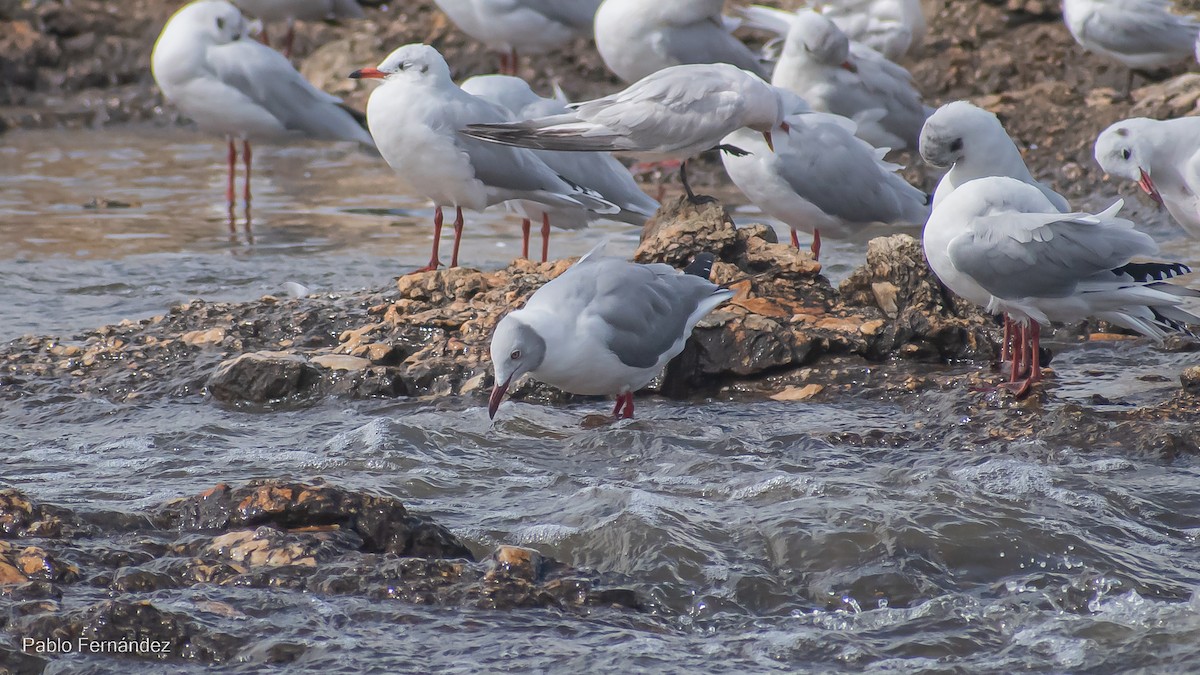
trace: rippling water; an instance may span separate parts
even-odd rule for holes
[[[649,597],[649,611],[479,610],[252,589],[202,586],[153,592],[154,602],[236,635],[262,635],[262,645],[243,655],[247,670],[262,666],[273,641],[306,645],[297,667],[347,672],[511,669],[589,672],[1068,671],[1112,672],[1138,666],[1177,671],[1200,664],[1200,490],[1200,467],[1192,456],[1171,463],[1114,448],[1052,447],[1037,441],[964,447],[921,435],[918,422],[951,409],[941,391],[900,404],[856,399],[830,404],[640,401],[636,420],[601,429],[583,429],[579,420],[606,407],[603,402],[554,407],[505,402],[494,427],[477,400],[328,400],[304,410],[245,412],[194,398],[118,404],[92,397],[0,401],[0,486],[18,487],[39,500],[87,511],[137,511],[214,485],[260,477],[325,478],[338,485],[396,496],[412,509],[448,526],[482,557],[499,544],[526,545],[566,562],[610,574]],[[9,301],[0,306],[0,335],[64,333],[105,322],[160,313],[172,302],[194,296],[237,299],[278,292],[290,280],[324,291],[374,285],[425,261],[430,210],[400,193],[379,161],[343,149],[317,147],[259,152],[253,243],[224,226],[220,146],[175,132],[10,134],[0,159],[10,170],[0,197],[7,248],[0,269]],[[1146,345],[1121,343],[1071,348],[1058,357],[1061,396],[1084,398],[1097,391],[1160,398],[1176,384],[1127,374],[1175,373],[1195,355],[1161,353]],[[514,255],[516,223],[499,216],[471,222],[464,259],[480,266],[502,264]],[[846,446],[843,432],[913,431],[904,445]],[[578,254],[592,245],[594,233],[561,233],[552,243],[556,254]],[[860,246],[827,247],[835,274],[861,260]],[[621,250],[632,250],[637,234],[616,224],[599,228]],[[80,206],[94,197],[129,201],[132,208],[95,211]],[[224,601],[242,612],[238,619],[207,613],[204,601]],[[110,669],[115,662],[73,655],[61,665]],[[67,586],[69,599],[97,601],[106,589]]]

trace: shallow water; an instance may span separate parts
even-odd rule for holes
[[[306,409],[254,412],[225,408],[199,398],[116,404],[93,396],[0,402],[0,487],[18,487],[37,499],[86,511],[135,511],[225,482],[262,477],[327,479],[337,485],[396,496],[414,511],[448,526],[481,556],[499,544],[522,544],[574,565],[610,574],[649,597],[649,611],[594,609],[585,614],[544,610],[489,611],[228,587],[155,591],[153,602],[234,634],[263,636],[241,659],[244,670],[264,666],[272,642],[304,645],[297,668],[350,672],[508,669],[605,672],[1052,671],[1111,672],[1135,666],[1183,668],[1200,661],[1200,491],[1200,464],[1191,456],[1170,463],[1108,447],[1049,447],[1041,442],[974,447],[922,437],[917,422],[947,412],[937,397],[904,405],[860,400],[829,404],[638,401],[638,419],[602,429],[581,429],[580,418],[605,408],[602,402],[555,407],[505,402],[494,427],[477,400],[328,400]],[[187,298],[240,299],[284,293],[286,281],[325,291],[377,286],[428,259],[430,208],[402,194],[382,162],[345,148],[323,146],[257,150],[252,239],[225,226],[221,145],[177,130],[8,134],[1,152],[0,224],[5,240],[0,270],[8,301],[0,305],[0,339],[28,332],[62,334],[116,320],[149,316]],[[1163,399],[1194,354],[1165,354],[1142,342],[1069,346],[1056,359],[1056,397],[1084,401],[1097,392],[1134,401]],[[490,215],[470,220],[462,259],[480,268],[505,264],[519,245],[516,220]],[[579,255],[606,233],[618,253],[634,249],[636,230],[604,224],[588,232],[555,234],[553,255]],[[861,260],[861,244],[828,242],[824,252],[831,275],[843,276]],[[851,447],[834,439],[877,431],[915,431],[903,446]],[[109,591],[80,584],[65,587],[65,605],[98,601]],[[73,655],[58,664],[65,670],[111,670],[115,661]],[[94,197],[129,202],[130,208],[94,210],[81,207]],[[205,610],[205,600],[228,602],[241,613],[236,619]],[[1171,248],[1200,261],[1193,243],[1174,237]],[[121,662],[121,669],[154,672],[155,665]]]

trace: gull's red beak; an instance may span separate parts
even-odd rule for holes
[[[350,73],[349,78],[354,79],[381,79],[386,77],[386,74],[376,68],[363,68]]]
[[[500,404],[509,386],[511,377],[502,384],[498,384],[494,386],[490,395],[488,409],[489,415],[489,419],[493,419]]]
[[[840,67],[850,72],[854,73],[858,72],[857,66],[853,63],[848,60],[839,65]]]
[[[769,149],[773,152],[775,151],[772,132],[762,132],[763,137]],[[785,133],[790,132],[790,125],[786,122],[781,122],[780,127]]]
[[[1147,172],[1139,167],[1140,177],[1138,181],[1139,187],[1155,201],[1160,206],[1164,206],[1164,201],[1160,193],[1157,189]]]

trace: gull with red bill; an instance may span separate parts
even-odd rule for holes
[[[727,64],[678,65],[657,72],[608,97],[568,105],[570,112],[512,123],[470,124],[460,131],[467,136],[505,145],[542,150],[595,152],[600,151],[633,156],[652,161],[674,159],[685,160],[679,172],[690,201],[701,201],[687,183],[686,160],[704,151],[715,148],[736,154],[745,154],[745,150],[721,144],[725,135],[745,126],[762,134],[769,148],[774,149],[775,134],[788,128],[785,118],[792,114],[808,112],[809,108],[796,94],[771,86],[755,74]]]
[[[1200,237],[1200,128],[1200,118],[1186,117],[1172,120],[1156,120],[1145,118],[1132,118],[1113,124],[1098,136],[1094,150],[1096,160],[1107,173],[1137,182],[1143,191],[1160,205],[1165,206],[1174,219],[1192,236]]]
[[[423,44],[409,44],[395,50],[377,67],[360,69],[350,74],[351,78],[384,80],[371,94],[367,106],[367,122],[382,155],[412,191],[429,199],[435,206],[433,249],[427,271],[441,266],[438,255],[444,207],[455,208],[454,245],[450,266],[456,266],[464,221],[462,209],[477,211],[511,200],[528,200],[555,207],[578,208],[605,214],[618,212],[619,208],[591,190],[565,180],[531,151],[487,143],[459,134],[457,130],[469,124],[505,122],[510,118],[506,110],[464,91],[452,81],[449,67],[438,50]]]
[[[836,114],[852,119],[858,126],[856,135],[875,147],[896,150],[916,147],[922,126],[932,110],[924,105],[910,73],[871,48],[850,40],[832,20],[810,9],[802,9],[794,13],[757,5],[741,9],[749,26],[774,33],[785,40],[772,76],[772,84],[797,93],[816,111]]]
[[[510,312],[498,322],[490,346],[495,384],[489,399],[489,417],[494,417],[505,393],[523,374],[572,394],[616,396],[613,417],[632,418],[634,409],[633,393],[647,385],[684,347],[697,322],[734,295],[733,291],[708,281],[715,256],[702,253],[682,272],[666,264],[638,264],[603,255],[603,242],[560,275],[537,290],[521,309]]]

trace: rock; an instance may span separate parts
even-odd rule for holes
[[[777,393],[770,396],[771,399],[778,401],[801,401],[808,400],[820,393],[826,388],[822,385],[818,384],[811,384],[800,387],[789,386]]]
[[[203,330],[190,331],[182,335],[180,339],[186,344],[193,346],[200,347],[218,344],[225,338],[226,333],[225,329],[220,327]]]
[[[1190,366],[1182,371],[1180,375],[1180,382],[1185,392],[1195,395],[1200,395],[1200,366]]]
[[[312,357],[309,362],[316,365],[330,370],[351,371],[359,371],[365,369],[373,363],[370,359],[339,354],[326,354]]]
[[[411,556],[473,559],[471,552],[445,528],[409,514],[401,503],[394,499],[351,492],[321,484],[306,484],[271,481],[255,481],[235,489],[222,483],[201,494],[168,504],[160,512],[170,527],[186,530],[224,530],[269,525],[286,530],[335,526],[354,532],[362,541],[361,550]]]
[[[46,508],[33,502],[22,493],[13,489],[0,490],[0,537],[55,537],[63,534],[64,526],[63,516],[68,512]]]
[[[221,363],[209,379],[206,386],[216,400],[227,402],[246,402],[263,403],[296,396],[312,390],[320,380],[319,371],[307,362],[303,356],[285,352],[255,352],[242,355]]]
[[[251,567],[296,565],[314,567],[320,562],[325,562],[346,552],[362,549],[363,541],[355,533],[336,526],[296,529],[285,532],[270,526],[263,526],[252,530],[240,530],[227,533],[214,538],[207,546],[207,551],[237,563],[242,563]]]

